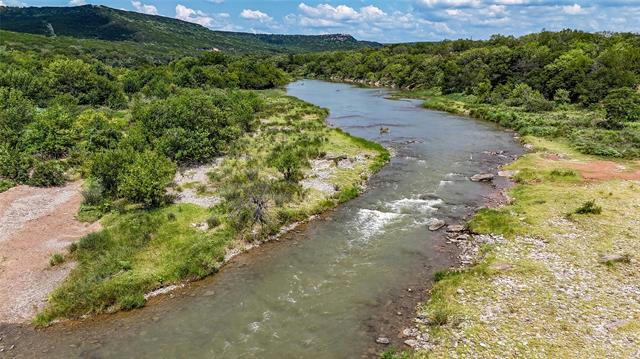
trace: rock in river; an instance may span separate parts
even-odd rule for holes
[[[380,337],[376,339],[376,343],[380,344],[384,344],[386,345],[390,343],[390,340],[388,338],[384,337]]]
[[[440,229],[446,225],[445,221],[444,220],[434,219],[428,223],[428,229],[431,231],[436,231]]]
[[[471,177],[471,181],[478,182],[484,182],[493,180],[494,176],[493,174],[487,173],[485,174],[477,174]]]
[[[449,225],[447,228],[447,232],[463,232],[464,230],[464,226],[462,225]]]

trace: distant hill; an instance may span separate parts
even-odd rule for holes
[[[74,7],[8,7],[0,6],[0,29],[15,32],[35,34],[51,37],[71,37],[79,39],[92,39],[110,41],[140,43],[181,53],[193,53],[198,51],[215,49],[230,53],[294,53],[314,51],[348,50],[369,47],[381,47],[378,43],[357,40],[349,35],[338,34],[328,35],[285,35],[240,33],[236,32],[214,31],[200,25],[172,18],[114,9],[104,6],[86,5]]]

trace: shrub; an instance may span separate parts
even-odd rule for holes
[[[577,209],[576,209],[574,213],[579,214],[601,214],[602,210],[601,206],[596,205],[595,200],[592,200],[585,202],[582,206]]]
[[[91,181],[88,181],[82,191],[82,193],[84,200],[84,204],[91,205],[97,205],[102,203],[104,199],[104,188],[100,181],[95,180]]]
[[[66,182],[66,178],[62,166],[56,161],[47,161],[43,162],[38,162],[32,170],[32,174],[28,181],[28,184],[41,187],[60,186]]]
[[[13,180],[0,179],[0,193],[1,193],[15,186],[16,184]]]
[[[0,137],[5,144],[10,148],[17,145],[23,128],[33,121],[35,109],[33,103],[23,96],[22,91],[0,87]]]
[[[143,307],[146,301],[142,293],[132,293],[130,294],[126,294],[118,298],[118,302],[120,309],[129,310]]]
[[[17,182],[26,182],[29,178],[29,172],[34,162],[33,158],[15,149],[5,146],[0,145],[0,177],[4,177]]]
[[[105,250],[111,243],[111,236],[108,231],[102,230],[102,231],[89,234],[81,238],[76,247],[78,250],[89,251],[93,251],[93,252]]]
[[[104,187],[105,192],[109,194],[114,194],[117,190],[120,176],[128,165],[132,162],[136,152],[128,148],[124,149],[120,148],[117,149],[102,151],[94,155],[89,165],[89,174]]]
[[[34,121],[24,128],[21,139],[21,143],[28,153],[47,159],[51,158],[55,159],[59,159],[67,156],[70,150],[75,144],[77,140],[77,136],[73,130],[73,115],[70,108],[60,105],[56,105],[48,108],[36,115]]]
[[[619,123],[640,121],[640,94],[632,88],[620,88],[611,91],[604,100],[603,103],[606,113],[606,119],[614,123],[619,122]]]
[[[302,179],[302,169],[308,166],[308,162],[305,152],[295,146],[279,146],[273,150],[268,160],[269,164],[280,172],[285,180],[286,181],[295,183]]]
[[[136,155],[132,163],[129,164],[120,175],[118,179],[118,194],[131,201],[141,203],[148,207],[157,207],[166,203],[168,199],[166,193],[166,188],[171,184],[177,167],[169,159],[162,155],[152,151],[146,151]]]
[[[515,106],[523,106],[526,112],[533,112],[548,111],[554,108],[553,107],[552,103],[544,98],[544,96],[538,91],[533,89],[528,85],[524,83],[520,83],[514,88],[510,94],[508,104]]]
[[[65,259],[63,255],[59,253],[55,253],[57,254],[53,254],[49,262],[52,267],[63,263]]]
[[[557,89],[555,93],[553,99],[553,100],[559,104],[567,104],[571,102],[570,96],[570,92],[564,89]]]
[[[209,229],[215,228],[219,226],[221,223],[218,217],[214,215],[213,215],[209,217],[206,222],[208,226]]]

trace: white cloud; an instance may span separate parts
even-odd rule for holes
[[[584,13],[584,10],[579,4],[575,3],[573,5],[569,6],[563,6],[562,9],[563,12],[570,15],[576,15]]]
[[[478,7],[482,5],[482,0],[418,0],[418,4],[425,5],[429,7],[443,6],[448,7]]]
[[[86,2],[83,0],[72,0],[67,4],[70,6],[79,6],[86,5]]]
[[[385,12],[374,6],[370,5],[364,7],[360,9],[360,15],[364,17],[370,19],[374,19],[381,18],[387,15]]]
[[[320,4],[314,7],[313,6],[309,6],[304,3],[300,3],[298,7],[305,14],[310,17],[330,19],[335,20],[344,20],[355,19],[359,17],[359,13],[354,9],[348,6],[344,5],[339,5],[335,7],[331,5],[327,4]]]
[[[207,0],[208,2],[216,4],[220,4],[224,2],[224,0]]]
[[[446,9],[445,11],[447,15],[452,16],[462,17],[463,16],[469,16],[469,14],[459,9]]]
[[[344,5],[333,6],[329,4],[320,4],[316,6],[310,6],[300,2],[298,9],[304,13],[306,18],[320,19],[331,22],[344,21],[360,22],[372,20],[381,19],[389,15],[378,7],[371,5],[365,6],[357,10],[351,7]]]
[[[529,0],[496,0],[495,2],[496,4],[505,5],[519,5],[528,4],[529,2]]]
[[[177,4],[175,9],[176,13],[176,18],[182,20],[202,25],[203,26],[212,27],[214,23],[214,19],[207,14],[199,10],[195,10],[187,7],[181,4]]]
[[[158,13],[157,8],[153,5],[143,4],[142,2],[138,1],[131,1],[131,3],[135,10],[142,13],[152,15],[158,15]]]
[[[240,17],[241,17],[248,20],[254,20],[262,22],[268,22],[273,20],[274,19],[267,14],[258,10],[245,9],[240,13]]]

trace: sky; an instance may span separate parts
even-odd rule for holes
[[[212,29],[261,33],[311,34],[348,33],[359,39],[387,43],[398,42],[428,41],[463,38],[485,39],[494,34],[513,35],[517,36],[542,30],[578,29],[591,32],[600,31],[619,31],[640,32],[640,0],[602,0],[598,1],[572,0],[549,1],[545,0],[349,0],[300,1],[290,0],[25,0],[0,0],[0,5],[15,6],[70,6],[88,4],[99,4],[121,9],[176,18],[200,24]]]

